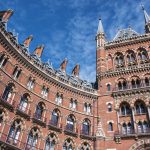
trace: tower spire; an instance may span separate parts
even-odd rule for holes
[[[144,15],[145,23],[145,31],[146,33],[150,33],[150,17],[146,11],[144,7],[144,5],[141,5]]]
[[[97,33],[97,35],[100,34],[104,34],[104,30],[102,22],[102,19],[100,17],[99,21]]]

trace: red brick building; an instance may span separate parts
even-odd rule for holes
[[[105,39],[105,33],[100,19],[96,39],[97,48],[96,51],[97,56],[96,61],[97,82],[98,87],[97,90],[95,84],[89,83],[79,78],[79,72],[80,66],[77,64],[72,71],[72,75],[66,74],[67,58],[62,62],[58,70],[54,69],[50,62],[45,63],[41,61],[41,56],[44,49],[43,45],[38,46],[35,50],[33,54],[30,54],[29,47],[33,37],[29,36],[22,44],[19,44],[16,36],[7,30],[7,24],[13,12],[12,10],[2,11],[0,13],[0,91],[0,149],[9,150],[86,150],[141,150],[150,149],[150,64],[149,60],[150,54],[150,17],[143,8],[145,20],[145,32],[142,36],[130,28],[119,30],[117,34],[113,40],[109,42]]]

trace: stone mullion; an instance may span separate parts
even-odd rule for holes
[[[133,106],[131,110],[132,112],[132,116],[134,128],[135,132],[137,131],[135,119],[134,107]]]

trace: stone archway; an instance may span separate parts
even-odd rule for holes
[[[144,140],[140,140],[138,141],[129,148],[129,150],[150,150],[150,139],[142,139]]]

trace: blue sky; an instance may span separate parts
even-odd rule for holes
[[[69,75],[76,63],[80,64],[80,78],[85,79],[89,81],[95,81],[96,71],[95,59],[96,57],[96,51],[95,36],[97,31],[98,21],[99,17],[101,16],[103,23],[104,29],[106,33],[106,38],[110,41],[116,34],[119,29],[128,28],[126,27],[130,26],[136,31],[140,33],[144,33],[144,20],[143,13],[140,6],[141,3],[145,5],[145,8],[150,15],[150,5],[149,0],[142,0],[144,1],[136,0],[79,0],[0,0],[0,9],[4,10],[9,8],[14,10],[14,14],[11,18],[8,24],[8,29],[11,30],[15,29],[15,32],[19,34],[19,42],[22,43],[26,37],[32,34],[33,36],[33,40],[30,46],[30,52],[33,52],[37,45],[44,44],[45,48],[43,53],[42,60],[46,62],[49,58],[52,63],[55,69],[58,69],[61,62],[66,58],[68,59],[67,72]]]

